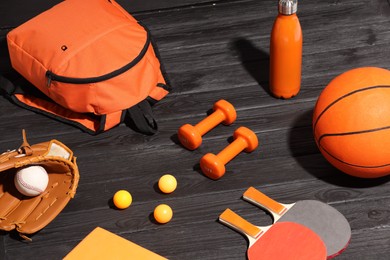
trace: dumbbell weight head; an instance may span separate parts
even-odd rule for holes
[[[236,120],[237,116],[236,111],[232,104],[222,99],[222,100],[217,101],[214,105],[213,108],[214,111],[219,110],[225,115],[225,120],[221,123],[225,125],[229,125],[231,124]]]
[[[225,167],[225,163],[220,160],[217,155],[210,153],[208,153],[202,157],[200,162],[200,166],[203,173],[210,178],[214,180],[216,180],[220,178],[224,175],[226,170]]]
[[[183,146],[190,150],[194,150],[200,146],[202,142],[202,137],[199,133],[195,127],[189,124],[184,124],[186,125],[181,126],[178,131],[178,137],[180,141]]]
[[[248,153],[254,151],[258,146],[258,139],[256,134],[251,130],[245,127],[240,127],[234,132],[233,137],[234,139],[241,138],[242,138],[246,141],[247,145],[247,147],[243,150]]]
[[[221,178],[225,173],[225,165],[242,151],[251,152],[258,147],[258,139],[255,133],[251,130],[245,127],[240,127],[234,132],[233,137],[235,140],[219,153],[216,155],[209,153],[203,156],[200,161],[200,166],[204,174],[210,178],[215,180]]]
[[[214,112],[209,115],[197,124],[193,126],[189,124],[186,124],[180,127],[178,131],[178,136],[179,140],[184,147],[190,150],[195,150],[201,145],[202,141],[202,136],[216,126],[221,123],[225,125],[230,125],[235,121],[237,116],[236,111],[232,104],[224,100],[220,100],[214,103],[213,108]]]

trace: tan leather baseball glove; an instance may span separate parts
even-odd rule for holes
[[[16,229],[24,239],[31,240],[27,235],[32,234],[40,230],[50,223],[64,208],[70,200],[75,194],[79,179],[79,173],[75,157],[70,149],[60,142],[56,140],[41,143],[30,146],[27,141],[25,132],[23,129],[23,142],[19,149],[5,152],[0,155],[0,229],[7,231]],[[17,171],[23,167],[40,164],[47,172],[49,177],[49,181],[47,187],[44,192],[37,196],[33,197],[23,196],[16,188],[14,182],[14,178]]]

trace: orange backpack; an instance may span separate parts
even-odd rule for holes
[[[108,130],[124,121],[126,118],[131,120],[138,130],[147,134],[156,133],[157,125],[152,113],[151,105],[160,100],[168,94],[169,88],[156,52],[156,48],[152,44],[149,31],[113,0],[66,0],[30,20],[9,32],[7,36],[8,46],[12,67],[37,88],[41,93],[33,95],[21,88],[3,79],[3,86],[10,97],[16,104],[78,127],[91,134],[96,134]]]

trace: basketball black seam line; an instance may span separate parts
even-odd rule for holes
[[[336,157],[326,150],[321,144],[321,139],[328,136],[340,136],[353,135],[357,134],[366,133],[384,130],[390,129],[390,125],[385,127],[375,129],[360,131],[344,133],[332,134],[325,134],[320,137],[318,141],[318,143],[322,150],[324,150],[328,155],[342,163],[344,163],[344,164],[356,167],[365,168],[380,168],[390,166],[390,162],[389,164],[380,165],[376,166],[367,166],[359,165],[348,163]]]
[[[327,153],[330,156],[336,160],[344,164],[355,167],[361,168],[372,169],[377,168],[381,168],[385,167],[390,166],[390,163],[388,164],[373,166],[366,166],[354,164],[348,163],[336,157],[330,153],[324,148],[319,144],[319,145],[323,151]]]
[[[352,135],[368,133],[372,132],[376,132],[378,131],[390,129],[390,126],[387,126],[383,127],[366,130],[363,130],[350,132],[334,133],[330,133],[321,135],[318,139],[319,144],[324,137],[333,136],[341,136]]]
[[[318,140],[318,144],[321,148],[324,151],[330,156],[336,160],[347,165],[363,168],[380,168],[388,166],[390,166],[390,164],[386,164],[377,166],[365,166],[348,163],[336,157],[330,153],[321,145],[321,141],[324,137],[331,136],[341,136],[359,134],[378,131],[383,130],[390,129],[390,125],[385,127],[377,128],[375,129],[365,130],[353,132],[342,133],[328,134],[321,135],[319,139]],[[313,127],[314,133],[317,124],[319,120],[326,111],[328,110],[335,104],[341,100],[347,97],[360,92],[377,88],[390,88],[390,86],[383,85],[379,85],[377,86],[373,86],[353,91],[346,94],[340,97],[327,106],[320,114],[317,118],[317,119]]]
[[[341,100],[345,98],[354,94],[368,90],[374,89],[377,88],[390,88],[390,86],[382,85],[376,85],[378,86],[373,86],[361,89],[356,90],[348,93],[338,98],[327,106],[320,114],[317,118],[317,119],[313,126],[314,132],[316,127],[316,126],[319,120],[326,111],[335,104]]]

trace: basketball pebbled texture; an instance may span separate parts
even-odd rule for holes
[[[316,143],[324,157],[334,166],[340,170],[353,176],[365,178],[373,178],[385,176],[390,173],[390,130],[390,71],[385,69],[373,67],[364,67],[350,70],[334,78],[323,91],[320,95],[315,106],[313,116],[313,131]]]

